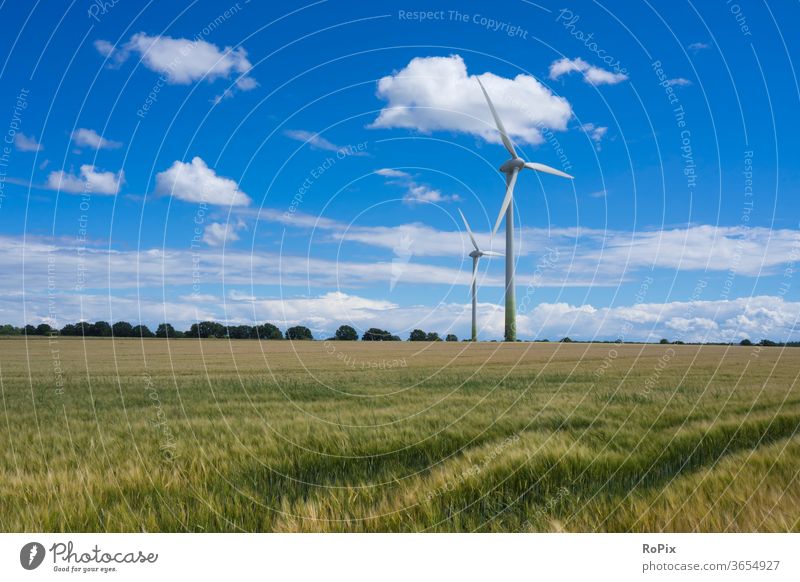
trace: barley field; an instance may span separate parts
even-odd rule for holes
[[[800,349],[712,346],[515,343],[305,342],[272,341],[89,339],[0,339],[0,389],[2,393],[0,480],[0,528],[4,531],[168,532],[268,531],[291,532],[363,531],[502,532],[800,531]]]

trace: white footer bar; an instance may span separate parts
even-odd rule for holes
[[[495,580],[512,579],[529,580],[733,580],[800,581],[799,534],[333,534],[0,534],[0,580],[184,580],[193,575],[203,579],[281,579],[354,582],[358,581]]]

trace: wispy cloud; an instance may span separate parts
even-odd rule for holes
[[[363,156],[367,155],[366,152],[355,150],[347,146],[340,146],[331,142],[317,133],[304,130],[288,130],[284,132],[286,136],[294,140],[306,143],[313,148],[321,150],[337,152],[347,152],[348,155]]]
[[[99,53],[112,61],[115,66],[119,66],[127,60],[131,54],[137,54],[145,67],[163,76],[168,83],[185,85],[202,80],[212,82],[221,78],[227,79],[236,78],[235,87],[241,91],[251,90],[257,86],[257,82],[249,76],[252,66],[243,47],[220,47],[204,40],[172,37],[164,35],[151,36],[145,33],[137,33],[117,49],[110,42],[101,39],[94,42],[94,46]]]
[[[674,78],[666,80],[667,86],[689,86],[693,84],[690,80],[683,78]]]
[[[388,178],[387,183],[392,184],[397,184],[405,188],[405,193],[402,200],[407,204],[432,203],[443,203],[460,201],[461,199],[457,194],[445,195],[440,190],[433,188],[428,185],[417,182],[412,175],[406,172],[394,169],[387,168],[383,168],[375,171],[376,174]]]
[[[32,136],[26,136],[25,134],[17,132],[14,137],[14,142],[16,147],[19,151],[30,152],[39,151],[43,150],[43,146]]]
[[[608,130],[608,127],[603,126],[599,126],[592,123],[586,123],[581,126],[582,130],[587,133],[591,140],[597,144],[597,149],[600,150],[600,145],[602,141]]]
[[[76,146],[87,147],[97,150],[104,149],[115,149],[120,148],[123,144],[117,141],[109,140],[99,135],[95,130],[84,128],[79,128],[72,133],[72,139]]]
[[[617,73],[592,65],[580,58],[570,59],[566,57],[555,61],[550,65],[549,74],[550,79],[556,80],[562,76],[574,72],[578,72],[583,75],[585,82],[595,86],[602,85],[611,85],[620,83],[628,79],[628,75],[621,73]]]

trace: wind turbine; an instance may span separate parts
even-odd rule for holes
[[[471,291],[472,297],[472,325],[471,332],[472,342],[477,341],[477,270],[479,259],[483,256],[495,257],[496,256],[503,256],[502,253],[491,251],[481,251],[467,221],[463,213],[458,209],[472,243],[474,249],[469,255],[473,260]]]
[[[503,144],[512,157],[498,168],[506,177],[506,194],[493,230],[492,235],[496,234],[505,213],[506,220],[506,276],[505,335],[505,341],[516,341],[516,312],[514,270],[514,216],[513,195],[518,173],[523,169],[529,169],[571,179],[574,177],[544,164],[525,161],[519,157],[504,127],[486,90],[478,77],[476,77],[487,102],[502,140]]]

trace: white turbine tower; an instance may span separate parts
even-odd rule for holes
[[[492,235],[496,233],[505,213],[506,221],[506,270],[505,341],[516,341],[516,313],[514,271],[514,214],[513,195],[518,173],[523,169],[529,169],[571,179],[573,176],[543,164],[532,162],[526,162],[519,157],[501,121],[489,96],[479,78],[476,77],[488,104],[503,143],[511,158],[501,165],[499,169],[506,177],[506,194],[493,230]]]
[[[467,221],[467,220],[459,208],[459,211],[474,249],[469,255],[473,260],[471,289],[472,301],[472,317],[471,338],[473,342],[477,340],[477,271],[479,260],[482,256],[496,257],[503,256],[502,253],[491,251],[482,251],[479,247]]]

